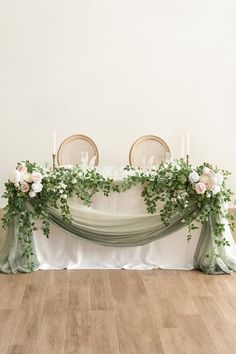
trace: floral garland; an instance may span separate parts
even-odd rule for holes
[[[215,245],[229,245],[223,237],[224,225],[219,221],[222,216],[229,220],[231,227],[234,227],[233,216],[228,214],[221,205],[231,200],[232,192],[226,188],[226,182],[229,172],[217,168],[205,163],[195,168],[181,160],[170,163],[162,163],[159,167],[147,171],[137,170],[130,166],[124,168],[125,177],[120,185],[115,184],[113,179],[102,176],[96,169],[84,170],[78,165],[68,168],[58,168],[54,171],[39,166],[29,161],[18,163],[16,170],[12,172],[8,181],[5,185],[6,189],[3,197],[9,200],[2,219],[4,228],[7,228],[16,216],[18,220],[20,237],[25,255],[29,261],[29,266],[33,268],[33,264],[30,260],[33,254],[31,242],[32,232],[37,229],[35,222],[39,218],[42,222],[41,230],[47,238],[50,233],[50,217],[48,211],[49,206],[59,209],[65,222],[72,222],[68,200],[74,193],[82,200],[85,205],[90,206],[92,202],[92,197],[97,192],[101,190],[106,197],[112,192],[122,192],[138,184],[143,184],[142,196],[146,204],[148,213],[156,213],[157,203],[161,202],[163,206],[160,213],[163,224],[168,225],[172,216],[177,214],[181,216],[182,223],[188,226],[188,232],[187,239],[190,240],[192,230],[196,229],[198,221],[202,224],[208,220],[213,214],[216,218],[215,237]],[[190,213],[190,205],[195,205],[195,212]]]

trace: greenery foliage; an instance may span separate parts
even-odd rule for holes
[[[221,170],[206,163],[194,168],[181,160],[173,163],[163,163],[157,168],[145,171],[128,166],[124,167],[124,177],[122,183],[116,184],[112,178],[106,178],[95,169],[84,170],[78,165],[68,169],[61,167],[53,171],[36,165],[34,162],[26,161],[17,165],[17,171],[24,167],[28,175],[38,173],[42,175],[40,182],[42,186],[42,190],[36,193],[32,192],[32,181],[28,178],[27,182],[23,182],[24,175],[21,176],[22,180],[9,179],[5,186],[4,196],[8,201],[2,221],[5,229],[17,218],[19,227],[19,231],[25,256],[29,259],[29,266],[34,267],[30,259],[33,254],[31,242],[33,231],[37,229],[36,222],[41,219],[41,228],[45,236],[49,238],[50,230],[50,220],[49,207],[58,208],[65,222],[72,222],[69,204],[69,199],[75,194],[87,206],[91,206],[94,194],[100,191],[107,197],[112,192],[123,192],[138,184],[143,186],[142,193],[148,213],[154,214],[161,205],[160,213],[163,224],[168,225],[172,217],[176,215],[180,216],[184,225],[188,226],[188,232],[187,239],[190,240],[192,230],[198,227],[198,223],[202,224],[208,220],[210,216],[214,216],[217,221],[215,231],[215,245],[228,245],[227,241],[223,238],[224,224],[220,221],[222,217],[227,218],[233,228],[233,219],[223,207],[225,203],[231,200],[232,192],[226,188],[226,182],[229,172]],[[196,183],[190,180],[189,176],[193,171],[203,178],[205,169],[211,170],[211,174],[220,174],[222,179],[219,190],[214,190],[210,185],[204,193],[196,193]]]

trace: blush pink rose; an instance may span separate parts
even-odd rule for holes
[[[204,194],[206,190],[206,185],[204,183],[200,182],[195,185],[195,189],[198,195],[199,194]]]
[[[37,183],[41,183],[41,182],[43,178],[42,174],[40,172],[36,172],[34,171],[31,176],[32,178],[32,182]]]
[[[22,192],[27,193],[28,192],[30,188],[28,183],[24,181],[22,183],[21,181],[20,187]]]
[[[26,174],[27,173],[27,169],[24,163],[23,163],[17,167],[17,170],[23,174]]]
[[[204,173],[202,174],[209,175],[210,173],[210,176],[213,172],[211,169],[205,166],[206,167],[204,167],[202,172]]]

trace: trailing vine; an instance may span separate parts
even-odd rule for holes
[[[70,212],[69,201],[72,196],[76,195],[86,206],[91,207],[94,194],[101,191],[107,197],[112,192],[122,193],[138,184],[142,184],[142,196],[146,205],[148,213],[154,214],[159,210],[163,224],[168,226],[173,216],[181,216],[181,222],[188,227],[187,239],[190,240],[192,231],[197,228],[198,223],[204,224],[213,215],[217,221],[215,227],[215,245],[229,245],[223,236],[224,225],[221,221],[222,217],[228,219],[232,229],[234,225],[233,217],[222,206],[231,200],[232,193],[226,186],[226,182],[229,172],[225,171],[206,163],[195,168],[181,160],[173,163],[162,163],[159,167],[146,171],[129,166],[125,167],[123,172],[124,176],[122,183],[118,184],[111,178],[106,178],[95,169],[84,170],[78,165],[68,169],[61,167],[53,171],[42,167],[33,162],[27,161],[18,164],[5,185],[5,192],[3,196],[8,201],[2,221],[5,229],[17,218],[20,238],[24,256],[28,259],[29,267],[33,268],[31,257],[33,253],[31,240],[33,231],[37,230],[36,220],[41,220],[41,228],[44,235],[49,238],[50,232],[50,220],[49,207],[53,207],[59,210],[65,222],[72,223],[72,218]]]

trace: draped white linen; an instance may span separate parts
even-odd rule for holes
[[[104,269],[108,268],[113,269],[154,269],[158,268],[169,269],[183,269],[188,270],[193,269],[193,256],[200,233],[200,229],[194,231],[192,240],[188,243],[186,237],[188,228],[184,228],[166,237],[143,246],[131,247],[115,247],[101,246],[73,235],[57,226],[52,224],[49,240],[41,235],[39,230],[35,232],[34,237],[37,256],[40,264],[39,269]],[[114,193],[107,197],[98,192],[94,197],[91,209],[97,211],[102,216],[106,214],[126,215],[142,215],[147,213],[145,204],[141,196],[141,186],[137,186],[123,193]],[[73,205],[80,206],[81,211],[89,212],[75,196],[70,202],[73,210]]]

